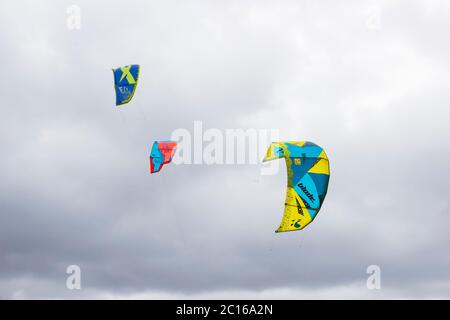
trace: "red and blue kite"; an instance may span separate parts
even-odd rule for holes
[[[154,141],[150,154],[150,172],[155,173],[160,171],[164,164],[170,163],[174,154],[176,150],[177,144],[175,141]]]

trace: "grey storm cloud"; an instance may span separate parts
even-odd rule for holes
[[[449,214],[450,138],[450,48],[447,41],[450,28],[450,5],[444,1],[347,1],[341,6],[331,1],[188,1],[129,1],[125,6],[117,1],[7,2],[0,3],[0,57],[2,62],[0,136],[0,298],[384,298],[450,298]],[[166,140],[177,127],[192,131],[195,120],[202,120],[204,128],[278,129],[282,140],[311,140],[325,148],[330,159],[331,175],[328,195],[317,219],[308,228],[295,233],[273,234],[282,216],[286,177],[284,163],[277,175],[262,176],[259,165],[170,165],[154,176],[148,173],[148,154],[153,140]],[[111,67],[139,62],[143,70],[133,102],[123,107],[115,108]],[[82,290],[66,290],[66,267],[75,263],[82,269]],[[366,289],[366,267],[378,264],[382,273],[382,290]],[[81,10],[81,30],[69,30],[66,25],[68,5],[77,5]]]

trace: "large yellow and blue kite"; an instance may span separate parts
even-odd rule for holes
[[[116,105],[121,105],[129,102],[132,98],[136,89],[138,81],[140,70],[140,65],[129,65],[119,68],[113,69],[115,87],[116,97]]]
[[[302,141],[290,141],[286,142],[273,142],[269,147],[263,162],[280,158],[285,158],[288,175],[287,184],[287,191],[285,203],[284,214],[280,225],[276,232],[281,232],[301,230],[314,220],[322,205],[327,192],[330,174],[328,157],[323,149],[312,142]]]

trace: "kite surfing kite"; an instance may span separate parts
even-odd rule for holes
[[[113,69],[115,87],[116,97],[116,106],[124,104],[130,102],[133,96],[137,86],[140,70],[140,65],[129,65],[119,68]]]
[[[314,220],[322,205],[327,192],[328,185],[330,174],[328,157],[323,149],[314,143],[305,141],[289,141],[285,142],[273,142],[269,147],[263,162],[281,158],[285,158],[288,178],[284,214],[280,225],[276,232],[282,232],[300,230],[304,228]]]
[[[175,153],[177,144],[175,141],[154,141],[150,154],[150,172],[155,173],[160,171],[164,164],[167,164],[171,162],[172,158]]]

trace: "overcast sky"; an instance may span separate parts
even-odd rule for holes
[[[72,1],[1,1],[0,6],[0,111],[0,298],[286,298],[450,298],[449,168],[450,158],[450,2],[444,1],[283,1]],[[167,140],[177,127],[192,131],[195,119],[203,121],[204,128],[279,129],[280,140],[310,140],[325,148],[330,160],[331,176],[327,198],[316,220],[303,231],[275,234],[283,213],[286,179],[284,164],[277,175],[261,176],[260,165],[167,165],[159,174],[149,175],[148,156],[153,140]],[[123,107],[115,107],[112,68],[133,63],[141,64],[141,77],[133,102]],[[81,290],[66,289],[66,267],[74,264],[81,267]],[[381,267],[381,290],[369,290],[366,285],[368,265]],[[81,30],[69,30],[67,9],[72,3],[81,9]]]

